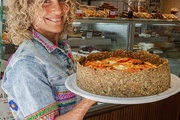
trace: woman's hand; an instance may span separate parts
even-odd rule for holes
[[[56,120],[82,120],[84,116],[92,105],[96,103],[97,101],[92,100],[85,98],[84,98],[78,103],[80,104],[78,104],[70,111],[69,112],[59,116],[54,119]]]

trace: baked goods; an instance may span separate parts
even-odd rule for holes
[[[99,52],[99,49],[95,47],[91,46],[82,46],[78,51],[79,53],[84,54],[88,54],[92,53]]]
[[[179,18],[173,14],[162,14],[163,18],[167,20],[177,20]]]
[[[164,58],[160,58],[158,55],[152,54],[146,51],[131,52],[127,52],[123,50],[116,50],[118,51],[108,52],[103,52],[95,53],[91,54],[86,57],[82,57],[78,60],[77,65],[77,71],[76,75],[77,85],[82,89],[91,93],[99,95],[117,97],[129,97],[146,96],[158,94],[166,90],[170,87],[170,71],[169,67],[168,60]],[[119,62],[120,60],[122,64],[115,64],[118,60],[107,62],[110,58],[118,58],[120,57]],[[88,61],[94,63],[91,61],[95,61],[96,64],[95,67],[89,66],[87,65]],[[133,60],[131,64],[129,69],[123,64],[130,64],[128,61],[130,61]],[[100,62],[102,61],[104,60],[106,64]],[[109,69],[108,67],[108,63],[110,67]],[[99,61],[99,65],[98,67],[98,63]],[[132,67],[131,65],[135,65]],[[116,67],[113,66],[115,65]],[[147,68],[144,67],[146,66]]]
[[[102,17],[106,18],[109,17],[109,12],[112,11],[118,11],[118,8],[114,6],[109,4],[110,3],[103,3],[103,5],[99,6],[100,7],[85,5],[80,5],[80,9],[82,10],[83,17]]]
[[[171,9],[171,14],[175,14],[174,15],[178,12],[178,8],[174,7],[172,8]]]

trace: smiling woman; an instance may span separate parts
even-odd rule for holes
[[[50,0],[46,0],[42,5],[42,9],[37,9],[36,16],[33,21],[33,25],[35,29],[47,38],[52,42],[57,45],[58,43],[59,33],[63,30],[65,22],[66,22],[67,18],[67,16],[69,9],[68,3],[64,1]],[[47,34],[48,32],[48,36]]]
[[[40,16],[42,17],[43,13],[48,12],[55,15],[56,14],[60,14],[60,13],[57,12],[61,12],[61,14],[64,20],[64,23],[62,31],[60,31],[60,36],[63,36],[63,33],[67,32],[71,32],[72,28],[72,22],[73,22],[75,18],[75,14],[74,14],[76,7],[76,0],[5,0],[7,1],[8,9],[9,9],[8,13],[8,17],[7,22],[8,26],[7,30],[9,35],[8,34],[8,39],[10,39],[14,44],[18,45],[22,43],[24,39],[30,39],[32,38],[32,34],[29,32],[29,28],[31,28],[32,24],[35,20],[36,19],[40,19],[38,20],[40,23],[42,22]],[[50,16],[50,14],[45,14],[47,15],[43,17]],[[60,17],[56,15],[56,19],[58,17]]]
[[[75,69],[72,58],[71,50],[68,44],[64,42],[60,39],[63,34],[67,32],[71,32],[72,28],[72,22],[75,20],[76,0],[6,0],[8,5],[7,34],[8,39],[13,43],[18,46],[18,48],[11,58],[8,65],[5,70],[2,84],[2,88],[8,96],[8,100],[9,106],[16,120],[32,120],[36,119],[51,120],[81,120],[90,107],[97,102],[84,98],[82,98],[68,90],[65,86],[65,81],[67,77],[76,72]]]

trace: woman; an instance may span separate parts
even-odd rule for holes
[[[18,49],[12,57],[5,71],[3,79],[2,87],[4,91],[8,94],[8,102],[15,119],[18,120],[25,120],[23,119],[31,120],[35,119],[50,120],[81,120],[90,107],[96,102],[94,101],[83,98],[77,105],[77,96],[73,93],[67,90],[64,84],[67,77],[75,72],[75,69],[72,63],[69,45],[59,40],[60,36],[63,36],[63,33],[68,32],[72,29],[72,22],[74,22],[76,1],[74,0],[7,0],[8,10],[7,29],[9,38],[14,44],[18,46]]]

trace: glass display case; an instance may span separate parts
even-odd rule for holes
[[[160,55],[162,57],[168,58],[170,62],[171,72],[176,75],[180,77],[180,21],[176,20],[168,20],[136,19],[116,19],[96,18],[86,18],[82,19],[77,19],[73,24],[74,28],[73,29],[73,33],[65,35],[63,39],[65,41],[72,47],[72,50],[77,52],[82,46],[92,46],[102,51],[110,51],[118,49],[123,49],[127,51],[147,50],[152,53]],[[2,59],[7,60],[10,55],[15,51],[15,47],[11,44],[2,44]],[[1,35],[5,25],[2,20],[0,25],[3,25],[1,31]]]
[[[7,7],[5,6],[3,5],[5,5],[4,0],[1,0],[1,7],[0,5],[1,13],[0,28],[0,41],[1,49],[0,51],[1,55],[1,59],[4,60],[8,60],[9,57],[15,52],[16,48],[14,47],[17,47],[9,42],[11,41],[8,41],[7,36],[6,28],[7,24],[6,25],[7,13],[6,15],[7,11]]]
[[[1,59],[0,60],[0,73],[1,71],[0,76],[0,120],[4,119],[5,120],[14,120],[13,116],[10,109],[8,105],[7,94],[1,89],[2,75],[6,67],[6,61]],[[3,0],[1,0],[0,3],[0,56],[2,59],[3,55],[2,57],[3,53],[2,55],[3,47],[2,40],[4,37],[3,33],[4,31],[3,32],[4,27],[5,19],[3,12]],[[11,51],[11,48],[10,49]]]
[[[2,6],[3,2],[2,0],[0,2],[0,31],[1,29],[0,34],[0,58],[1,56],[1,52],[2,46],[1,42],[2,44],[2,20],[3,10]]]
[[[92,46],[102,51],[110,51],[118,49],[123,49],[127,51],[147,50],[152,53],[160,55],[162,57],[168,58],[170,62],[171,72],[179,76],[180,76],[180,20],[172,20],[150,19],[137,19],[115,18],[114,19],[108,18],[88,17],[86,18],[76,19],[73,24],[74,28],[73,29],[73,33],[69,34],[69,33],[64,36],[63,40],[70,44],[73,51],[77,51],[83,46]],[[6,33],[5,29],[6,25],[6,8],[3,4],[3,0],[1,0],[0,14],[0,40],[2,44],[0,44],[1,52],[1,58],[6,61],[16,49],[16,46],[10,44],[6,38]]]
[[[136,21],[135,19],[134,24],[134,28],[133,28],[135,32],[134,31],[133,42],[133,50],[141,49],[146,50],[155,54],[157,54],[162,57],[168,58],[170,64],[171,72],[172,73],[180,77],[180,21],[176,21],[158,20],[142,20]]]
[[[73,27],[74,25],[74,33],[72,34],[67,34],[66,38],[65,39],[66,42],[69,43],[73,50],[79,49],[80,46],[89,45],[96,47],[102,51],[111,51],[116,49],[120,49],[129,50],[130,42],[130,36],[129,32],[131,28],[132,25],[131,22],[127,21],[123,21],[106,19],[99,19],[90,18],[86,19],[78,19],[74,22]]]
[[[131,20],[123,19],[113,19],[91,18],[87,18],[85,19],[77,19],[74,23],[74,34],[72,35],[67,35],[65,39],[66,39],[66,42],[70,44],[75,51],[79,49],[80,46],[85,45],[90,45],[94,46],[98,48],[102,51],[110,51],[118,49],[123,49],[129,51],[146,50],[150,52],[169,59],[171,71],[174,75],[180,76],[180,21],[176,20],[167,20],[153,19],[155,20],[149,19],[129,19]]]

